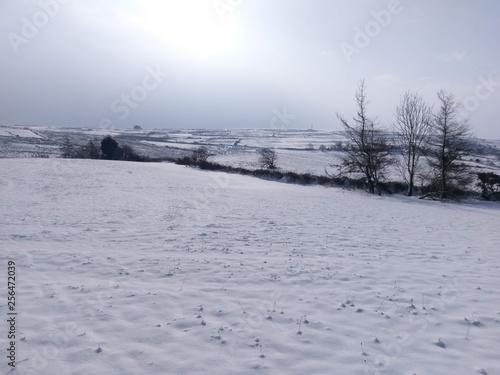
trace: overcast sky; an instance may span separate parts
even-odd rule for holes
[[[439,89],[451,91],[469,116],[475,136],[500,139],[500,0],[365,0],[361,1],[319,0],[63,0],[0,0],[0,125],[33,124],[61,126],[124,128],[139,125],[145,128],[226,128],[249,127],[307,128],[340,130],[336,112],[352,117],[355,109],[353,97],[358,83],[364,77],[370,102],[369,112],[388,128],[401,95],[408,90],[420,92],[430,104],[436,104],[436,94]]]

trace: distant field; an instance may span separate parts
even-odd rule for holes
[[[107,134],[111,135],[121,143],[126,143],[132,146],[141,154],[153,157],[182,157],[190,154],[191,150],[201,146],[207,147],[213,155],[210,160],[224,164],[252,169],[259,168],[258,149],[265,147],[275,149],[278,154],[278,167],[283,170],[324,175],[326,170],[333,174],[337,171],[330,165],[338,163],[340,154],[337,148],[339,144],[347,144],[344,136],[339,132],[284,129],[262,129],[184,130],[161,129],[134,131],[130,130],[82,129],[76,128],[68,129],[41,127],[4,127],[0,128],[0,157],[29,157],[35,155],[44,154],[54,157],[60,155],[59,147],[67,136],[72,142],[82,144],[91,139],[99,140]],[[500,172],[500,141],[492,140],[477,140],[478,152],[465,160],[479,171],[493,171]],[[398,179],[397,169],[392,168],[389,174],[389,179]]]

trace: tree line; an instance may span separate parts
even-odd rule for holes
[[[467,117],[461,116],[460,107],[452,93],[442,90],[437,93],[439,107],[435,113],[417,92],[405,92],[395,112],[395,119],[390,132],[379,125],[374,117],[369,116],[367,109],[369,103],[364,80],[359,83],[355,96],[357,110],[351,121],[347,119],[341,114],[336,113],[351,146],[344,150],[340,158],[340,164],[336,165],[339,175],[359,175],[364,180],[369,192],[380,194],[380,183],[386,179],[389,166],[396,166],[407,186],[407,196],[413,196],[418,178],[422,189],[426,191],[425,195],[441,199],[457,197],[472,180],[470,166],[464,162],[464,157],[471,154],[473,147],[470,124]]]

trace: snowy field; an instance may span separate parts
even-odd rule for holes
[[[403,197],[379,197],[333,188],[291,185],[246,177],[201,171],[171,164],[162,164],[52,159],[0,159],[1,214],[0,218],[1,274],[5,280],[8,260],[17,263],[17,369],[10,371],[5,357],[6,331],[1,329],[0,373],[17,374],[422,374],[500,374],[499,346],[500,328],[500,205],[491,203],[446,204]],[[0,300],[1,318],[5,325],[7,302],[5,291]]]
[[[0,126],[0,158],[39,157],[59,157],[61,153],[60,148],[67,138],[74,144],[81,145],[87,143],[91,139],[99,143],[103,137],[109,134],[121,144],[129,144],[141,155],[157,158],[180,158],[191,155],[191,151],[202,146],[207,148],[212,155],[209,160],[220,164],[251,169],[261,168],[259,161],[259,150],[265,147],[274,149],[278,156],[278,168],[283,171],[321,175],[325,175],[325,168],[329,174],[335,174],[339,171],[332,165],[339,164],[342,153],[339,149],[339,145],[346,146],[348,143],[341,132],[292,129],[150,129],[134,131],[130,129],[64,128],[41,126]],[[480,150],[466,158],[467,163],[473,166],[475,171],[500,173],[500,141],[478,139],[477,144]],[[402,179],[397,169],[394,165],[387,173],[388,180],[393,181]]]

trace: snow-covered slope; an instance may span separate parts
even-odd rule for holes
[[[43,138],[29,129],[24,128],[20,128],[10,127],[0,126],[0,136],[5,137],[13,137],[34,138]]]
[[[500,205],[483,203],[445,204],[401,197],[375,197],[333,188],[290,185],[239,176],[200,171],[175,165],[56,159],[1,159],[0,164],[1,213],[0,226],[2,276],[5,280],[8,259],[17,263],[18,320],[17,367],[11,374],[418,374],[499,374],[498,341],[500,334],[500,261],[499,246]],[[2,321],[7,316],[5,292],[0,302]],[[1,329],[0,347],[7,348],[5,330]],[[7,360],[2,356],[1,373],[8,373]]]

